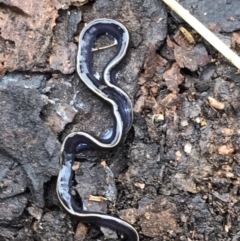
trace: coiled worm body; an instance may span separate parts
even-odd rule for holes
[[[72,167],[76,155],[82,151],[87,150],[111,150],[119,146],[132,125],[132,105],[131,101],[126,93],[116,85],[116,68],[124,57],[128,48],[129,40],[129,34],[125,26],[116,21],[108,19],[97,19],[88,24],[81,32],[79,39],[79,47],[77,57],[77,73],[86,86],[98,96],[109,104],[112,108],[114,123],[112,131],[106,135],[101,137],[97,137],[85,132],[74,132],[68,135],[62,144],[60,162],[60,169],[57,182],[57,192],[58,198],[61,204],[66,211],[80,222],[92,223],[112,229],[125,235],[127,241],[139,241],[139,237],[137,231],[128,223],[118,218],[108,215],[100,213],[96,213],[83,210],[74,199],[71,194],[71,189],[73,174]],[[96,78],[92,70],[93,58],[92,50],[94,42],[98,36],[103,34],[106,34],[113,38],[117,41],[117,52],[113,57],[106,65],[99,79]]]

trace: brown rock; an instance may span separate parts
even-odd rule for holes
[[[75,116],[77,111],[76,111],[70,106],[66,104],[58,104],[54,107],[56,108],[54,113],[52,112],[46,119],[46,123],[51,129],[54,133],[59,134],[64,128],[66,124],[71,123]]]
[[[232,43],[238,45],[240,45],[240,34],[238,33],[233,33],[232,36]]]
[[[0,24],[1,34],[0,49],[3,49],[0,53],[0,61],[6,70],[10,71],[19,70],[24,70],[39,69],[46,65],[49,46],[52,36],[52,30],[55,25],[55,21],[58,15],[57,11],[49,0],[41,0],[43,1],[32,0],[30,5],[28,1],[6,0],[2,0],[3,4],[0,9]]]
[[[140,217],[140,221],[139,221],[142,231],[143,234],[150,237],[157,237],[162,234],[160,233],[171,231],[178,232],[179,228],[177,222],[177,209],[176,205],[165,198],[158,197],[151,203],[144,208],[138,211],[141,212]]]
[[[83,5],[89,1],[90,0],[52,0],[53,3],[57,9],[68,9],[70,5],[78,6],[78,7]]]
[[[77,226],[76,233],[75,231],[74,241],[81,241],[85,240],[85,239],[87,232],[88,229],[86,225],[82,223],[79,223]]]
[[[169,90],[175,93],[178,92],[178,86],[183,82],[184,78],[184,77],[180,72],[180,68],[177,63],[174,63],[170,69],[166,71],[163,75],[163,79],[164,79]]]
[[[157,99],[157,103],[154,107],[153,110],[154,114],[158,114],[163,111],[164,111],[165,108],[169,108],[172,107],[177,104],[180,100],[180,99],[177,94],[173,93],[171,93],[167,95],[162,99]]]
[[[121,210],[119,214],[120,218],[130,223],[131,224],[132,224],[136,223],[138,215],[138,210],[134,208],[129,208],[131,209],[127,209]]]
[[[174,49],[176,45],[171,39],[168,35],[166,41],[168,47],[172,49]]]
[[[221,131],[222,134],[227,137],[228,136],[232,136],[234,134],[234,130],[229,128],[223,128]]]
[[[161,56],[156,53],[156,49],[154,45],[153,44],[149,44],[148,48],[147,57],[144,63],[144,75],[145,79],[149,79],[153,77],[156,72],[156,68],[166,66],[167,62],[166,60],[161,57]]]
[[[147,90],[145,86],[142,86],[140,91],[138,92],[140,92],[140,96],[136,102],[134,107],[134,111],[137,112],[141,112],[143,107],[145,106],[145,102],[147,98],[147,94],[148,94]]]
[[[176,60],[176,61],[181,68],[187,68],[192,71],[196,71],[197,70],[199,66],[204,66],[211,61],[210,60],[210,59],[207,52],[205,47],[202,45],[200,44],[196,45],[197,46],[187,48],[185,47],[181,47],[176,45],[174,49],[174,53]]]
[[[233,154],[235,150],[234,149],[233,147],[225,145],[223,145],[218,148],[218,153],[221,155],[229,155]]]
[[[59,16],[57,25],[55,27],[53,32],[54,34],[52,40],[51,48],[51,53],[48,60],[50,69],[58,70],[64,74],[70,74],[74,72],[76,64],[75,62],[77,51],[77,45],[73,43],[73,37],[77,28],[78,23],[81,21],[81,15],[80,11],[72,10],[68,10],[70,11],[65,11]]]
[[[0,10],[0,26],[1,32],[0,49],[2,49],[0,56],[0,75],[4,75],[6,71],[10,71],[19,70],[23,71],[28,70],[41,71],[58,70],[65,74],[71,74],[75,69],[75,60],[77,47],[73,42],[73,36],[76,31],[77,25],[81,19],[81,14],[80,10],[71,10],[62,12],[57,23],[55,23],[58,16],[57,9],[69,7],[73,1],[60,1],[55,0],[53,3],[49,0],[44,0],[40,2],[32,0],[30,5],[26,3],[20,4],[15,0],[8,1],[4,0],[3,2],[3,6]],[[73,3],[78,6],[86,2],[80,0]]]
[[[49,58],[49,60],[50,68],[54,70],[58,70],[65,74],[69,74],[75,71],[75,61],[77,49],[76,45],[72,43],[67,43],[64,45],[62,44],[53,46],[53,53]]]

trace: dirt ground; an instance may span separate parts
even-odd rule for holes
[[[94,152],[81,154],[75,166],[76,171],[73,192],[89,210],[105,213],[119,217],[131,223],[139,233],[141,241],[240,241],[240,200],[239,196],[240,174],[240,88],[238,71],[187,24],[160,0],[98,0],[94,1],[80,0],[31,0],[27,1],[9,0],[0,0],[0,185],[0,240],[33,241],[60,241],[121,240],[121,236],[112,231],[92,225],[78,223],[64,212],[58,201],[55,189],[58,172],[61,143],[68,133],[81,130],[100,135],[112,126],[112,117],[110,108],[87,89],[76,73],[75,61],[78,47],[78,36],[85,23],[98,18],[110,18],[120,21],[128,28],[131,38],[129,50],[118,74],[118,85],[128,93],[133,102],[134,110],[134,122],[123,145],[115,151],[108,153]],[[181,0],[180,3],[240,55],[240,2],[231,0]],[[94,52],[94,70],[100,73],[115,51],[115,47]],[[96,47],[105,46],[113,41],[107,36],[101,36],[96,42]],[[99,201],[90,201],[89,195],[97,196]]]

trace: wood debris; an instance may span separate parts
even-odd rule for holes
[[[89,195],[89,201],[99,202],[106,201],[107,201],[107,198],[101,196],[97,196]]]
[[[216,109],[217,109],[221,110],[225,108],[225,107],[224,103],[222,103],[218,101],[212,97],[208,97],[208,102],[210,106]]]

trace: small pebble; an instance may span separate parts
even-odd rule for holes
[[[190,154],[192,149],[192,145],[190,143],[186,143],[184,147],[184,152]]]

